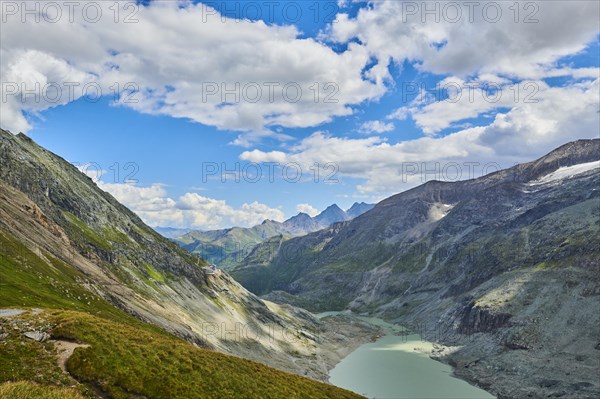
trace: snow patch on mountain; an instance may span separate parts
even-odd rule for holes
[[[593,161],[591,162],[583,163],[565,167],[562,167],[553,172],[546,175],[531,183],[532,185],[543,184],[547,183],[571,178],[575,176],[595,169],[600,168],[600,161]]]

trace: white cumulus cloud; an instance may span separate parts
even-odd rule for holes
[[[207,5],[172,1],[157,1],[137,6],[136,23],[114,22],[114,4],[107,2],[95,2],[103,7],[103,18],[95,23],[86,23],[81,9],[74,13],[74,21],[70,22],[66,15],[54,24],[42,18],[36,23],[33,15],[21,21],[21,14],[3,16],[1,51],[1,79],[3,83],[2,127],[15,132],[29,130],[31,126],[21,113],[41,111],[80,98],[82,87],[93,81],[87,93],[93,96],[100,89],[104,95],[121,95],[118,103],[144,113],[167,115],[242,133],[235,143],[245,145],[263,136],[287,137],[274,131],[273,127],[311,127],[352,113],[352,105],[377,98],[385,93],[386,87],[363,78],[361,71],[370,58],[368,49],[357,44],[351,44],[345,52],[337,53],[326,45],[310,38],[300,38],[300,32],[294,27],[225,18]],[[43,95],[39,98],[22,94],[39,83],[41,94],[47,85],[56,85],[64,90],[61,96]],[[130,3],[121,2],[121,16],[130,15]]]
[[[234,208],[225,201],[202,196],[196,193],[186,193],[176,199],[170,198],[163,184],[155,184],[145,187],[138,186],[134,184],[112,183],[97,181],[98,186],[111,194],[119,201],[136,213],[146,223],[152,226],[163,226],[209,230],[232,227],[232,226],[249,227],[256,225],[267,219],[284,221],[284,213],[279,209],[270,207],[258,202],[244,203],[238,208]]]
[[[379,63],[369,72],[369,77],[377,80],[390,79],[388,66],[392,60],[401,66],[404,61],[414,62],[421,70],[464,77],[476,74],[497,74],[526,79],[539,79],[555,70],[555,62],[562,57],[579,52],[598,36],[598,16],[600,12],[600,3],[595,1],[501,2],[488,1],[480,2],[422,2],[379,1],[371,3],[370,7],[362,8],[354,18],[344,13],[338,15],[335,23],[331,24],[326,34],[329,39],[345,43],[357,37],[376,58]]]
[[[272,152],[256,150],[242,152],[240,159],[253,162],[294,162],[304,165],[329,162],[336,164],[340,175],[362,179],[363,183],[356,187],[359,193],[388,195],[399,192],[431,180],[454,180],[472,178],[521,162],[529,161],[550,151],[566,142],[582,138],[598,138],[600,121],[599,79],[564,87],[547,87],[539,93],[537,102],[522,104],[504,112],[497,113],[493,121],[487,125],[471,127],[440,137],[428,137],[391,143],[378,136],[356,139],[336,137],[319,132],[313,134],[285,152]]]

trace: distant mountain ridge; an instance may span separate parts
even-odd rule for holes
[[[282,222],[267,220],[260,224],[249,228],[235,227],[226,229],[206,231],[191,231],[179,237],[172,237],[178,244],[189,251],[197,254],[220,267],[226,270],[236,267],[241,260],[252,252],[254,247],[274,237],[279,236],[286,238],[300,236],[327,228],[336,223],[350,220],[372,209],[376,205],[356,202],[346,211],[342,210],[337,204],[333,204],[314,217],[302,212]]]

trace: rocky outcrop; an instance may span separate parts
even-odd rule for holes
[[[464,308],[460,310],[461,316],[458,328],[458,332],[465,335],[483,332],[492,332],[508,325],[512,314],[497,312],[491,309],[486,309],[476,306],[475,301],[471,300]]]

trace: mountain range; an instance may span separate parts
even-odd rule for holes
[[[279,222],[271,220],[266,220],[261,224],[249,228],[235,227],[221,230],[201,231],[191,231],[173,240],[185,249],[202,257],[212,263],[225,270],[230,270],[239,265],[241,261],[253,251],[256,246],[274,237],[279,237],[283,239],[296,236],[300,236],[326,228],[336,223],[350,220],[372,209],[375,205],[355,202],[346,212],[336,204],[331,205],[316,216],[312,217],[305,213],[300,213],[283,222]]]
[[[419,331],[424,336],[453,348],[439,353],[439,358],[452,364],[456,374],[503,398],[563,396],[573,398],[599,397],[598,365],[600,360],[600,161],[600,139],[569,142],[537,160],[466,181],[452,182],[433,181],[383,200],[365,214],[304,236],[264,242],[231,271],[233,277],[252,292],[279,303],[290,303],[314,311],[351,309],[356,312],[376,315]]]
[[[302,213],[282,223],[267,220],[255,227],[187,233],[180,245],[158,234],[71,164],[22,135],[0,132],[0,367],[0,396],[15,397],[18,392],[29,392],[31,397],[83,398],[197,397],[356,398],[361,396],[302,376],[325,380],[328,369],[354,345],[351,335],[376,336],[381,331],[360,326],[356,319],[334,328],[301,308],[313,311],[349,310],[403,325],[436,343],[430,356],[453,365],[455,374],[501,398],[600,397],[600,187],[600,139],[569,142],[537,160],[459,183],[432,181],[372,205],[358,203],[345,212],[334,204],[314,218]],[[221,261],[231,272],[210,269],[206,247],[229,250],[229,243],[244,243]]]
[[[39,146],[23,134],[15,135],[0,129],[0,342],[2,346],[0,357],[0,395],[14,398],[17,393],[32,392],[29,397],[102,397],[129,398],[152,397],[208,398],[239,397],[334,397],[353,398],[359,396],[330,385],[268,367],[264,363],[295,373],[323,379],[327,371],[325,364],[336,361],[320,349],[329,339],[324,324],[304,310],[263,301],[247,291],[224,272],[208,270],[206,261],[186,251],[157,233],[70,163]]]

